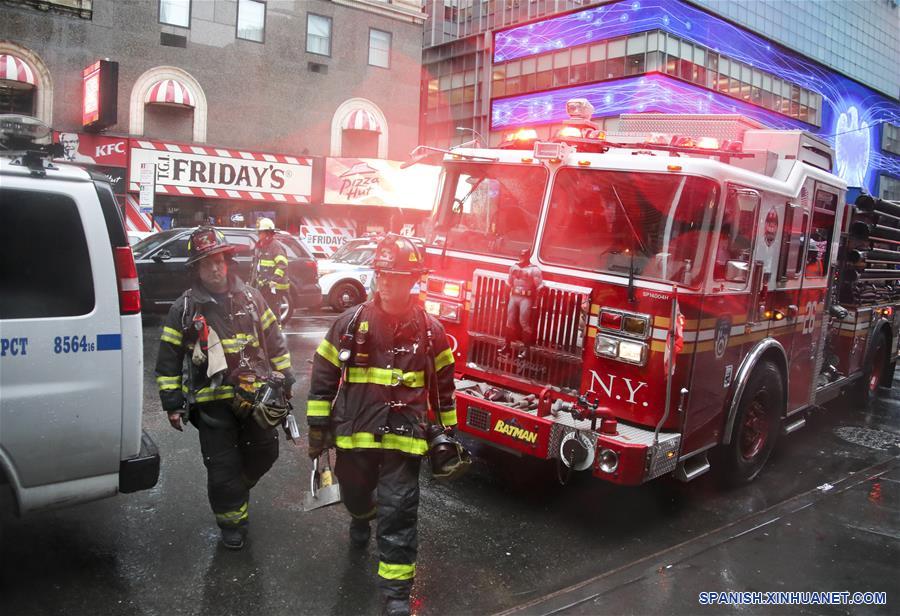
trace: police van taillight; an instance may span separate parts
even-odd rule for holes
[[[139,281],[132,251],[130,246],[114,247],[115,266],[118,282],[120,309],[120,314],[135,314],[140,313],[141,307]]]

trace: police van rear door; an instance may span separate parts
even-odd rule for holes
[[[4,164],[0,194],[0,385],[0,460],[22,489],[18,495],[21,511],[114,494],[117,487],[122,438],[123,382],[122,335],[118,287],[113,251],[95,186],[83,171],[70,168],[48,169],[44,179]]]

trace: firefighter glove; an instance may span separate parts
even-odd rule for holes
[[[334,435],[331,428],[322,426],[310,426],[309,431],[309,449],[308,454],[311,460],[319,457],[321,453],[334,445]]]
[[[234,414],[239,420],[243,420],[250,416],[253,413],[255,400],[251,397],[254,395],[239,388],[232,400],[232,410]]]

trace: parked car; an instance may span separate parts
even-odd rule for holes
[[[188,256],[187,243],[193,228],[181,227],[161,232],[144,239],[133,247],[140,284],[142,300],[147,311],[165,311],[191,283],[189,271],[185,264]],[[297,238],[280,231],[275,236],[288,252],[289,266],[288,271],[291,281],[291,292],[274,311],[283,324],[297,308],[314,308],[320,306],[322,293],[317,280],[318,276],[317,263],[308,247]],[[234,258],[239,276],[245,281],[249,280],[254,248],[258,237],[256,229],[219,227],[229,242],[241,248]]]
[[[133,246],[142,240],[154,234],[154,231],[127,231],[127,237],[129,245]]]
[[[7,142],[19,129],[33,126],[32,138],[45,138],[50,129],[33,119],[0,115],[0,277],[0,496],[12,496],[11,507],[19,516],[38,510],[72,505],[114,495],[152,488],[158,481],[160,462],[157,446],[142,428],[144,376],[140,295],[135,267],[120,212],[107,177],[72,165],[49,162],[52,155],[36,143],[24,144],[23,137]]]
[[[374,270],[372,266],[377,245],[382,238],[378,236],[368,236],[347,241],[331,258],[319,260],[319,281],[322,291],[324,303],[330,306],[336,311],[341,312],[364,301],[374,290]],[[410,238],[423,251],[424,244],[420,238]],[[412,291],[418,295],[418,285]]]

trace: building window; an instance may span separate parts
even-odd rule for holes
[[[386,68],[390,68],[390,60],[392,37],[392,33],[370,28],[369,33],[369,42],[368,65]]]
[[[9,78],[14,77],[5,73],[0,73],[0,113],[35,115],[36,86],[24,81],[15,81]],[[0,55],[0,62],[5,63],[9,62],[22,63],[20,59],[5,55]]]
[[[239,0],[237,16],[237,38],[247,40],[264,43],[265,31],[266,4],[263,0]]]
[[[341,153],[344,157],[363,158],[376,158],[378,155],[378,133],[364,130],[343,130],[342,135]]]
[[[306,48],[307,52],[327,56],[331,56],[331,46],[332,18],[309,13],[307,17],[307,39]]]
[[[886,122],[883,125],[882,148],[883,150],[891,153],[900,155],[900,126]]]
[[[160,23],[186,28],[190,27],[191,0],[160,0],[159,5],[159,19]]]
[[[881,198],[888,200],[900,200],[900,180],[890,176],[882,174],[879,179],[879,190]]]

